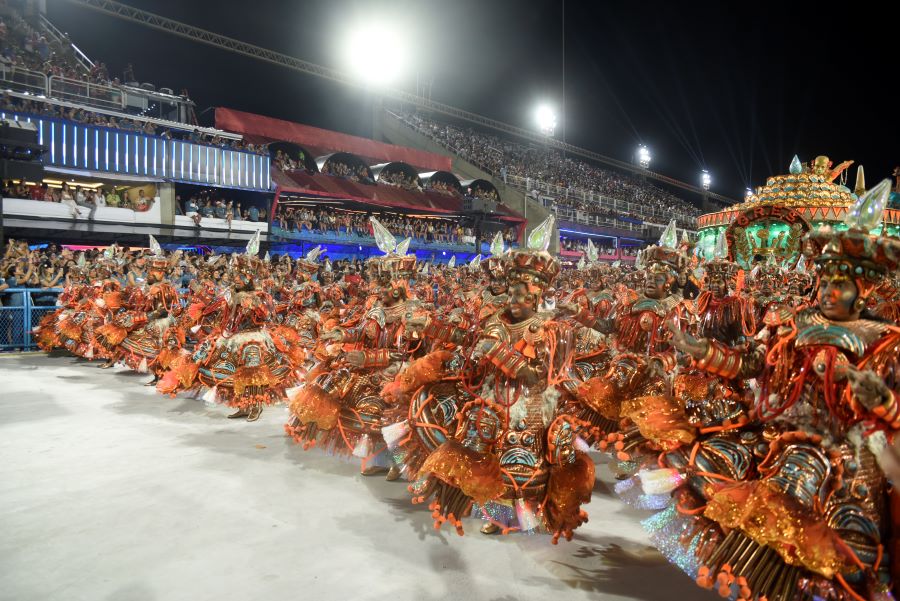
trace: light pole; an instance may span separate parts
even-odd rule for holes
[[[408,46],[402,30],[385,22],[374,19],[360,23],[350,29],[343,38],[342,56],[346,69],[363,84],[364,92],[365,111],[371,118],[370,136],[373,140],[380,136],[378,125],[383,104],[380,90],[396,83],[408,70],[409,57]],[[368,124],[365,120],[362,125],[365,129]]]
[[[711,177],[708,171],[704,169],[701,173],[701,183],[704,190],[707,191],[710,189],[711,183]]]
[[[549,140],[553,137],[557,124],[557,118],[554,109],[549,105],[543,104],[538,106],[535,115],[537,125],[539,130],[545,137],[545,144],[546,156],[548,164],[550,160]]]
[[[554,135],[557,124],[557,118],[555,112],[551,106],[547,105],[541,105],[537,108],[536,115],[536,119],[539,131],[549,139]]]
[[[642,144],[638,147],[637,154],[637,161],[639,166],[643,169],[648,169],[651,161],[651,154],[649,150],[646,146]]]

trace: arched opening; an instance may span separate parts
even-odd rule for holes
[[[371,169],[360,157],[354,154],[345,152],[339,152],[319,157],[316,160],[318,168],[321,173],[344,178],[362,183],[371,184],[375,184],[375,179]]]
[[[267,145],[272,159],[272,164],[283,171],[289,171],[301,169],[314,173],[318,172],[318,167],[315,158],[304,148],[297,144],[289,142],[274,142]]]
[[[457,194],[461,195],[463,191],[460,181],[453,173],[446,171],[433,171],[419,174],[419,178],[424,189],[449,194]]]
[[[472,198],[479,198],[487,200],[491,200],[497,202],[501,202],[500,196],[495,186],[490,181],[482,179],[472,179],[459,182],[462,188],[462,192],[464,196]]]
[[[415,169],[407,163],[400,161],[395,161],[372,166],[371,170],[374,175],[376,181],[381,184],[391,185],[411,190],[418,190],[421,186],[419,176]]]

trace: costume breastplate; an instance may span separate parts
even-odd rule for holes
[[[629,312],[633,314],[649,311],[654,313],[661,317],[668,315],[683,299],[679,296],[675,295],[671,295],[661,299],[641,298],[632,305]]]
[[[866,319],[860,319],[849,321],[833,321],[827,318],[817,310],[808,310],[797,315],[796,321],[798,328],[796,344],[798,348],[820,345],[834,346],[850,353],[857,359],[862,357],[870,345],[882,337],[888,329],[887,324]]]
[[[543,319],[536,315],[517,323],[510,323],[500,318],[500,314],[496,314],[485,324],[484,335],[496,338],[511,345],[515,344],[521,340],[533,344],[542,338],[542,327]]]

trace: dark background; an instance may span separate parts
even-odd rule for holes
[[[407,31],[414,55],[409,77],[399,86],[415,91],[415,73],[433,80],[432,99],[523,127],[534,127],[533,109],[540,102],[552,102],[562,113],[565,46],[565,111],[556,135],[571,143],[626,161],[641,141],[651,147],[654,170],[698,185],[701,168],[710,169],[714,191],[739,199],[747,186],[761,185],[769,174],[785,173],[795,152],[804,162],[824,153],[837,163],[851,158],[865,165],[869,187],[886,176],[900,163],[898,64],[900,41],[900,11],[886,3],[793,3],[590,1],[567,0],[564,37],[562,2],[497,0],[383,1],[310,0],[174,1],[126,0],[132,6],[340,70],[340,40],[351,24],[376,17]],[[186,87],[199,108],[225,106],[351,133],[366,132],[361,91],[219,50],[57,0],[48,0],[48,17],[94,60],[104,60],[117,76],[131,60],[137,79],[179,90]],[[211,110],[201,116],[201,122],[211,122]]]

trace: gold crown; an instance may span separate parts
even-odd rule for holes
[[[493,280],[501,280],[506,278],[506,271],[508,262],[504,255],[494,255],[482,261],[480,265],[481,269]]]
[[[507,272],[510,280],[536,284],[543,289],[547,288],[555,279],[560,272],[561,267],[559,261],[545,250],[519,249],[513,249],[509,255]]]
[[[367,259],[367,267],[372,274],[378,277],[410,277],[415,273],[417,261],[415,255],[408,255],[404,256],[396,255],[385,255]]]
[[[299,270],[305,273],[310,276],[318,273],[319,268],[319,264],[315,262],[310,261],[301,258],[296,261],[296,265]]]
[[[889,180],[885,180],[859,197],[850,208],[844,222],[848,229],[844,231],[836,231],[828,226],[807,234],[805,249],[815,260],[824,273],[835,275],[843,274],[856,280],[880,281],[887,272],[896,270],[900,261],[900,240],[880,235],[873,235],[869,232],[878,227],[889,198],[891,184]]]
[[[706,272],[708,277],[718,276],[724,279],[727,281],[733,279],[737,274],[738,266],[730,261],[721,259],[716,259],[706,263],[703,267]]]
[[[169,265],[169,261],[166,257],[160,256],[154,256],[149,259],[151,269],[160,270],[166,269]]]
[[[859,230],[835,231],[830,228],[823,228],[808,234],[805,249],[807,255],[812,256],[823,272],[831,275],[842,274],[855,279],[862,278],[872,281],[880,281],[887,272],[896,270],[900,262],[900,240],[882,236],[875,236]]]
[[[678,249],[655,245],[650,246],[643,250],[641,255],[642,261],[648,271],[661,271],[666,270],[676,274],[681,272],[687,266],[687,258],[685,254]]]

